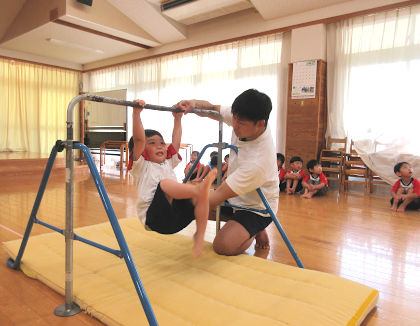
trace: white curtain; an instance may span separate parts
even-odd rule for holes
[[[265,93],[271,98],[273,105],[273,110],[270,116],[269,122],[275,141],[277,137],[278,109],[287,110],[278,99],[279,89],[288,85],[280,85],[281,81],[279,77],[282,47],[282,34],[273,34],[266,36],[213,46],[166,56],[88,73],[84,77],[84,83],[89,85],[87,91],[94,92],[122,88],[127,88],[127,99],[143,98],[146,103],[171,106],[183,99],[202,99],[207,100],[214,104],[231,105],[234,99],[246,89],[253,88]],[[218,141],[218,123],[209,119],[200,118],[194,115],[188,115],[183,118],[183,132],[182,143],[192,143],[195,150],[201,150],[204,145]],[[159,130],[167,142],[170,142],[173,124],[172,114],[146,110],[141,113],[145,127]],[[230,128],[225,127],[223,133],[225,142],[230,142]],[[131,113],[129,113],[128,130],[131,136],[132,129],[131,120]],[[206,164],[209,160],[209,150],[201,161]],[[280,123],[285,131],[285,123],[284,118]],[[279,146],[284,146],[284,142]]]
[[[347,20],[327,25],[328,95],[328,135],[335,137],[347,137],[354,140],[356,149],[368,166],[378,175],[391,184],[397,179],[393,171],[393,166],[400,161],[407,161],[413,165],[416,174],[420,177],[420,138],[417,130],[420,120],[420,105],[418,89],[420,84],[420,5]]]

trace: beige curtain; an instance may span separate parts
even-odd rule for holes
[[[255,88],[269,95],[273,103],[273,109],[269,121],[273,135],[273,139],[277,140],[277,134],[283,135],[285,120],[277,120],[283,118],[285,114],[278,114],[278,110],[285,110],[283,99],[279,99],[279,92],[283,87],[287,87],[287,70],[286,72],[286,85],[281,84],[284,80],[278,76],[282,71],[280,66],[282,50],[282,40],[283,34],[273,34],[255,38],[237,41],[164,56],[134,63],[117,66],[84,74],[84,83],[87,91],[92,92],[123,88],[127,90],[127,100],[138,98],[144,99],[147,103],[171,106],[182,99],[194,98],[207,100],[215,104],[230,105],[238,94],[249,88]],[[183,142],[192,143],[195,149],[200,150],[204,145],[217,141],[218,130],[217,122],[209,119],[200,119],[193,115],[189,115],[183,118]],[[143,125],[160,131],[166,140],[171,138],[173,120],[172,116],[161,112],[146,110],[142,114]],[[225,142],[229,142],[231,133],[230,128],[226,127],[223,133]],[[128,127],[129,135],[132,129],[131,118],[129,113]],[[284,140],[281,140],[279,149],[284,151]],[[208,151],[202,162],[209,162]],[[276,134],[277,129],[282,131]]]
[[[408,161],[415,169],[415,176],[420,177],[420,140],[417,129],[420,118],[420,107],[418,97],[418,90],[420,83],[420,5],[354,18],[327,25],[328,34],[328,106],[329,115],[328,124],[328,135],[335,137],[347,137],[354,140],[356,149],[370,169],[389,183],[393,183],[397,178],[393,171],[393,166],[399,161]]]
[[[49,153],[56,140],[66,138],[66,117],[67,105],[72,98],[78,95],[80,74],[79,72],[27,63],[1,58],[0,60],[0,151],[24,151],[36,153]]]

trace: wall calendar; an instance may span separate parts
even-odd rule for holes
[[[317,60],[306,60],[306,61],[293,62],[292,86],[292,90],[291,95],[292,99],[315,98],[316,84]]]

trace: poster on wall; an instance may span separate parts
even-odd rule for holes
[[[315,98],[316,84],[317,60],[306,60],[306,61],[293,62],[292,86],[292,90],[291,95],[292,99],[298,99]]]

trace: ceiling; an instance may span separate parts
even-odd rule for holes
[[[0,55],[11,53],[24,53],[61,62],[73,63],[82,67],[86,64],[141,51],[146,52],[171,44],[187,42],[192,35],[206,24],[216,21],[220,27],[224,24],[234,24],[241,16],[242,22],[236,34],[243,34],[247,15],[258,18],[264,26],[277,26],[269,23],[288,19],[288,17],[305,17],[305,13],[314,12],[340,6],[344,8],[359,8],[361,1],[378,3],[378,0],[196,0],[177,6],[177,0],[93,0],[92,6],[82,4],[75,0],[0,0]],[[162,4],[174,6],[163,11]],[[395,0],[386,2],[399,2]]]

